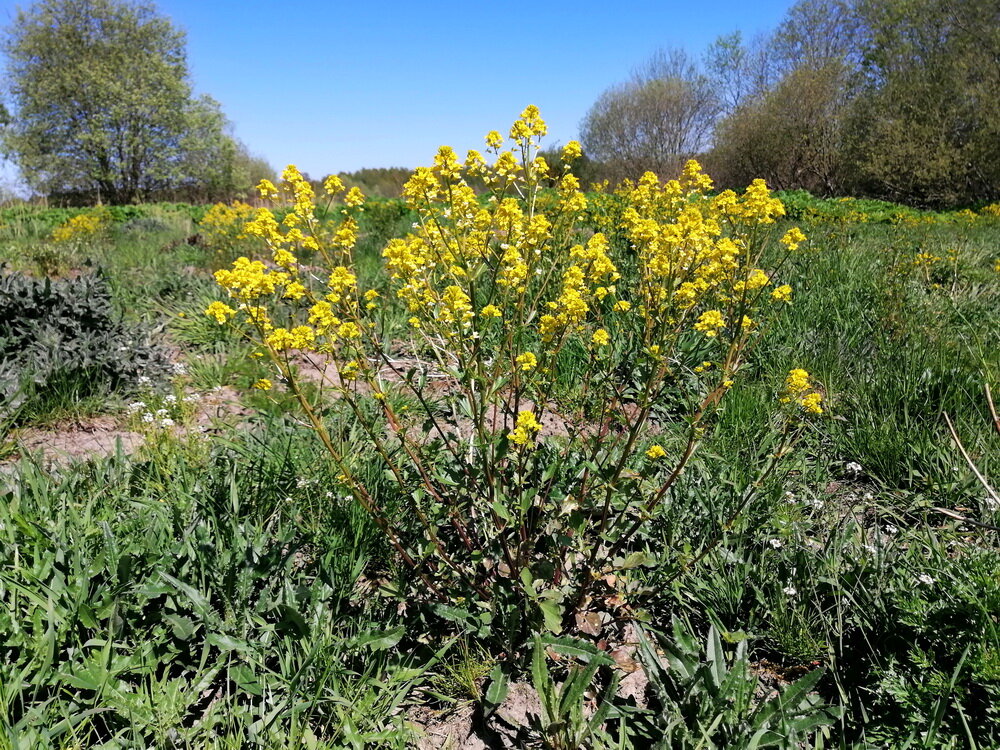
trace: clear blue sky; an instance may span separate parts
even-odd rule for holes
[[[235,126],[235,135],[279,169],[291,162],[314,176],[366,167],[415,166],[428,163],[439,144],[450,144],[460,152],[481,147],[483,135],[491,129],[505,130],[526,104],[537,103],[550,126],[548,144],[576,139],[580,120],[603,89],[623,80],[658,48],[679,46],[698,56],[716,36],[740,29],[746,38],[774,29],[793,0],[742,0],[626,2],[584,0],[574,3],[440,2],[342,2],[338,0],[267,3],[226,0],[159,0],[157,8],[188,33],[188,62],[196,91],[214,96]],[[0,23],[9,24],[16,7],[31,3],[0,0]]]

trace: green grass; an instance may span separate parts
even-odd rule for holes
[[[815,688],[825,702],[842,709],[826,747],[990,747],[1000,743],[1000,590],[996,531],[941,514],[939,507],[996,527],[1000,514],[953,444],[944,419],[947,413],[982,473],[1000,484],[1000,435],[992,426],[983,388],[1000,392],[1000,276],[992,269],[1000,239],[996,222],[853,223],[838,215],[804,224],[810,247],[780,272],[780,282],[794,286],[794,302],[774,323],[745,377],[730,393],[699,452],[641,538],[649,562],[623,574],[630,595],[628,613],[655,631],[670,632],[675,617],[690,623],[700,639],[714,624],[730,662],[737,643],[745,644],[751,665],[764,660],[794,676],[818,663],[827,668]],[[373,523],[347,498],[315,440],[279,397],[249,393],[256,417],[211,437],[167,438],[136,454],[45,470],[25,459],[0,478],[0,747],[276,747],[407,746],[404,706],[419,702],[437,709],[471,700],[488,704],[502,664],[515,680],[528,681],[528,664],[501,652],[505,634],[464,630],[408,595],[413,585]],[[207,250],[182,242],[193,228],[180,212],[165,221],[114,233],[83,255],[106,270],[121,312],[154,327],[164,341],[182,351],[190,383],[199,390],[229,384],[245,392],[266,370],[200,312],[218,295],[210,275],[216,261]],[[793,452],[764,477],[760,469],[778,446],[773,406],[783,378],[795,366],[815,374],[826,392],[827,414],[801,435]],[[380,244],[409,227],[409,215],[393,203],[363,226],[360,273],[377,281]],[[387,507],[394,494],[354,424],[334,405],[326,415]],[[80,399],[69,389],[55,393],[31,419],[36,424],[122,407],[122,394]],[[12,264],[31,269],[26,247],[40,236],[42,219],[7,233]],[[621,700],[612,722],[620,738],[653,725],[650,715]],[[403,332],[405,315],[386,296],[391,327]],[[942,258],[925,269],[913,264],[918,252]]]

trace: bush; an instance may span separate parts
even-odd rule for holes
[[[12,419],[33,400],[44,400],[58,390],[71,389],[79,396],[126,387],[141,376],[156,377],[168,371],[169,363],[164,351],[150,344],[143,331],[125,325],[113,309],[107,284],[103,276],[97,275],[62,281],[40,280],[17,274],[0,275],[0,417]]]
[[[495,164],[473,151],[463,166],[447,146],[439,150],[432,168],[417,169],[403,193],[416,218],[411,235],[390,241],[383,252],[391,294],[363,288],[356,266],[360,203],[349,199],[335,221],[317,222],[313,186],[291,166],[281,187],[264,191],[294,206],[281,223],[265,210],[244,231],[267,242],[268,262],[241,259],[215,275],[234,306],[215,301],[206,312],[221,323],[232,323],[274,367],[275,381],[287,383],[341,476],[342,491],[367,509],[442,614],[477,632],[503,633],[515,649],[532,629],[563,630],[604,582],[648,562],[647,518],[670,502],[680,476],[770,318],[788,302],[792,289],[761,268],[765,249],[782,262],[805,238],[796,228],[781,236],[774,220],[785,211],[758,180],[743,194],[710,195],[711,181],[692,160],[678,179],[663,184],[651,173],[621,195],[627,206],[617,228],[633,245],[623,256],[602,233],[588,233],[580,224],[588,202],[566,165],[549,165],[536,154],[545,125],[535,108],[527,108],[511,130],[511,150],[496,131],[486,138]],[[790,439],[801,413],[823,411],[806,371],[795,370],[786,384],[786,437]],[[336,407],[316,400],[314,386],[297,377],[294,363],[302,350],[328,362],[323,390],[336,396]],[[318,249],[324,273],[300,265],[300,255]],[[465,177],[483,179],[493,194],[482,203]],[[348,443],[345,424],[364,430],[364,450]],[[558,189],[546,198],[538,188],[558,174]],[[391,477],[391,488],[372,487],[370,476]],[[564,150],[565,163],[580,153],[573,141]],[[386,512],[390,502],[406,509],[402,516]],[[405,302],[405,311],[392,309],[395,298]],[[331,177],[326,191],[344,186]]]

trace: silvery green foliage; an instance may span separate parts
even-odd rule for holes
[[[91,275],[69,280],[36,279],[19,274],[0,275],[0,416],[9,419],[27,400],[63,385],[87,392],[126,387],[141,375],[155,378],[168,372],[169,362],[164,350],[151,344],[147,333],[134,326],[127,325],[113,309],[107,283],[101,275]]]

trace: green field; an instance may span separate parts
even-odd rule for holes
[[[796,291],[757,335],[735,382],[699,428],[700,443],[658,505],[637,518],[637,534],[595,542],[597,580],[581,607],[534,585],[559,576],[532,565],[524,591],[500,573],[482,602],[430,562],[410,567],[356,497],[290,392],[253,346],[203,314],[210,303],[227,299],[211,275],[242,253],[264,257],[258,240],[212,241],[198,225],[206,208],[169,204],[112,209],[100,232],[58,244],[49,237],[71,212],[23,208],[0,212],[0,303],[47,331],[31,342],[0,326],[0,458],[0,748],[186,747],[440,747],[469,735],[522,747],[753,747],[899,747],[994,747],[1000,744],[1000,496],[1000,426],[987,394],[1000,402],[1000,219],[812,199],[800,193],[787,197],[789,215],[773,226],[764,259],[775,261],[776,238],[794,225],[808,236],[806,247],[782,263],[780,277]],[[380,408],[369,392],[354,402],[326,397],[301,358],[288,360],[339,451],[408,546],[432,558],[410,506],[413,492],[378,455],[360,417]],[[370,201],[360,215],[354,267],[361,288],[378,291],[387,361],[421,363],[431,356],[414,341],[380,255],[385,243],[410,231],[418,216],[401,201]],[[587,374],[596,355],[566,344],[551,394],[597,425]],[[793,367],[811,372],[824,412],[787,427],[779,403],[782,384]],[[520,461],[518,478],[552,488],[575,469],[541,448]],[[668,399],[651,409],[667,454],[683,445],[685,405]],[[615,196],[592,197],[579,231],[606,230]],[[610,232],[610,253],[625,283],[636,274],[629,241]],[[626,381],[642,368],[618,340],[609,372]],[[543,512],[548,520],[572,516],[583,499],[562,494]],[[423,408],[413,394],[385,387],[396,414]],[[553,533],[552,550],[570,549],[571,523]],[[615,478],[649,478],[639,458]],[[531,517],[524,526],[543,534],[545,524]],[[456,472],[447,487],[473,481]]]

